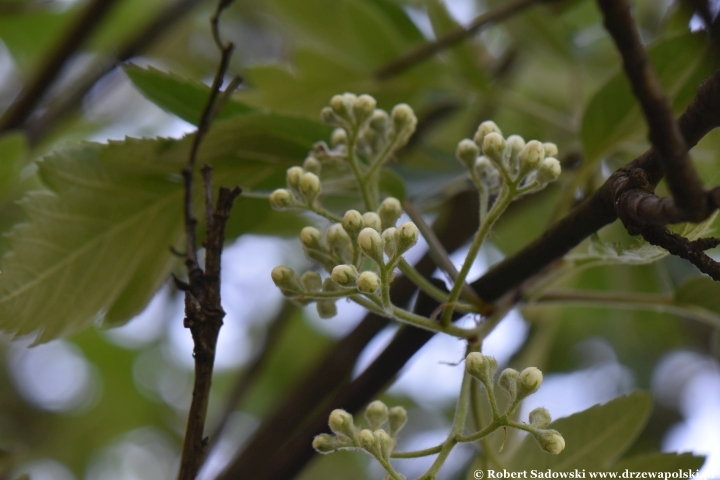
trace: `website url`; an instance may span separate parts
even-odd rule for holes
[[[698,474],[700,470],[685,469],[685,470],[649,472],[634,472],[627,469],[621,472],[610,472],[590,471],[577,469],[573,471],[554,471],[550,469],[546,470],[513,471],[503,470],[489,470],[483,471],[484,475],[479,476],[480,471],[476,471],[475,478],[498,479],[523,479],[527,478],[550,479],[558,479],[562,478],[573,479],[660,479],[666,480],[673,479],[703,479]]]

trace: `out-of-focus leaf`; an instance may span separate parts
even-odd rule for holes
[[[0,201],[2,201],[19,179],[19,175],[28,155],[28,147],[27,140],[23,133],[11,133],[0,136]]]
[[[650,394],[637,392],[630,395],[620,397],[602,405],[597,405],[576,414],[555,421],[548,427],[559,431],[564,438],[566,447],[559,455],[551,455],[541,451],[532,435],[527,436],[507,463],[514,471],[545,470],[564,471],[576,469],[595,469],[608,467],[626,451],[635,440],[647,421],[651,410],[652,402]]]
[[[406,196],[405,186],[402,178],[396,173],[390,169],[385,168],[381,171],[380,184],[380,190],[383,192],[400,200],[404,200]]]
[[[691,471],[694,473],[701,468],[705,461],[705,457],[697,456],[690,453],[674,454],[676,453],[650,453],[629,458],[621,461],[608,470],[618,472],[656,472],[666,474],[680,471],[687,472]],[[689,475],[678,478],[689,478]]]
[[[587,165],[593,164],[625,141],[646,130],[646,125],[625,74],[622,70],[616,73],[591,99],[584,113],[581,130],[581,136]],[[649,58],[657,74],[665,93],[672,99],[677,94],[691,76],[703,57],[704,43],[701,36],[690,33],[659,41],[648,49]]]
[[[697,276],[689,279],[680,284],[676,290],[674,299],[676,303],[690,308],[695,307],[705,309],[720,315],[720,283],[706,276]]]
[[[53,41],[63,30],[76,11],[71,9],[64,12],[32,11],[0,15],[0,38],[10,51],[14,58],[22,68],[29,66],[51,45]]]
[[[49,190],[32,192],[22,201],[30,221],[15,227],[10,234],[12,250],[2,261],[0,279],[0,314],[2,330],[17,335],[39,332],[38,341],[46,341],[79,330],[99,321],[114,325],[126,321],[145,306],[153,294],[166,279],[177,261],[169,252],[172,245],[182,250],[182,211],[183,185],[179,173],[186,163],[192,136],[181,140],[161,139],[128,140],[105,145],[86,143],[59,150],[39,163],[41,178]],[[198,164],[213,164],[215,185],[239,185],[248,189],[302,159],[316,139],[326,137],[329,129],[314,122],[275,115],[247,114],[215,123],[199,151]],[[202,199],[199,185],[197,199]]]
[[[192,124],[197,125],[199,121],[210,94],[210,88],[202,83],[183,78],[176,74],[163,72],[150,66],[146,69],[130,64],[124,66],[124,70],[133,83],[143,94],[147,98],[158,106]],[[217,114],[216,119],[228,118],[232,116],[251,112],[255,110],[238,101],[231,98]]]

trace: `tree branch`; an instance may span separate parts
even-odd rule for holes
[[[426,60],[439,52],[456,44],[475,34],[484,26],[490,23],[498,22],[537,3],[542,0],[515,0],[517,1],[484,13],[475,18],[467,27],[458,27],[433,41],[425,43],[406,54],[386,64],[377,70],[373,75],[380,80],[385,80],[402,72]]]
[[[116,0],[93,0],[71,26],[66,37],[61,41],[57,45],[44,60],[30,81],[21,91],[0,119],[0,133],[9,130],[19,128],[31,114],[48,89],[53,83],[69,59],[93,32],[109,10]]]

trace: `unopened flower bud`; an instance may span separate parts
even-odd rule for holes
[[[389,412],[388,406],[381,401],[377,400],[370,403],[367,407],[365,413],[365,417],[372,429],[378,429],[388,420]]]
[[[524,148],[521,151],[518,157],[520,164],[521,172],[526,173],[539,167],[544,158],[545,154],[543,146],[538,140],[532,140],[526,144]]]
[[[392,109],[391,114],[394,132],[397,136],[396,145],[400,146],[407,142],[407,141],[415,130],[417,123],[417,118],[409,105],[405,104],[398,104]]]
[[[384,263],[383,252],[384,242],[378,231],[372,228],[367,227],[362,230],[358,236],[358,243],[362,251],[370,258],[381,265]]]
[[[418,242],[419,232],[417,226],[412,222],[405,222],[398,227],[395,234],[396,242],[396,250],[402,254],[414,246]]]
[[[361,273],[357,279],[357,287],[360,292],[365,293],[375,293],[380,286],[381,282],[379,276],[373,272],[369,271],[364,271],[366,272]]]
[[[330,453],[334,451],[338,448],[338,443],[335,437],[325,433],[318,435],[313,439],[312,445],[315,450],[319,453],[324,454]]]
[[[529,415],[529,421],[532,426],[539,429],[543,429],[547,427],[551,422],[551,416],[548,410],[542,407],[538,407],[531,411]]]
[[[327,231],[326,237],[326,241],[331,252],[340,259],[345,260],[352,258],[352,243],[350,238],[341,224],[337,223],[330,226]]]
[[[491,132],[485,136],[482,146],[483,148],[483,153],[497,164],[501,164],[503,159],[503,154],[505,149],[506,143],[503,137],[499,133]]]
[[[559,454],[565,449],[565,441],[561,434],[555,430],[538,430],[533,434],[542,451],[553,454]]]
[[[556,144],[549,142],[547,142],[542,144],[545,152],[545,156],[548,157],[557,157],[558,153],[559,153],[558,148]]]
[[[378,450],[375,436],[371,430],[367,429],[362,429],[358,435],[358,441],[360,446],[365,450],[374,455],[381,453]]]
[[[402,212],[402,207],[400,202],[397,198],[391,197],[386,197],[378,208],[377,212],[381,220],[383,230],[394,227]]]
[[[358,271],[354,265],[338,265],[333,268],[331,276],[332,280],[339,285],[346,287],[352,287],[354,286],[358,276]]]
[[[294,191],[300,193],[300,184],[302,176],[305,172],[303,168],[297,166],[293,166],[288,169],[286,173],[286,183],[289,188]]]
[[[474,137],[474,140],[477,145],[483,145],[484,140],[485,136],[489,134],[494,132],[502,135],[502,133],[498,126],[492,121],[486,121],[481,123]]]
[[[342,95],[336,95],[331,98],[330,107],[337,116],[351,123],[353,122],[353,116],[352,112],[354,104],[357,98],[354,94],[347,93]]]
[[[407,411],[402,406],[392,407],[389,411],[389,417],[390,435],[394,438],[397,434],[400,431],[407,421]]]
[[[387,460],[392,452],[394,447],[394,442],[390,435],[383,429],[378,429],[374,431],[374,435],[376,439],[376,441],[381,457]]]
[[[472,169],[478,156],[480,152],[478,145],[473,141],[469,139],[465,139],[459,142],[456,152],[456,156],[460,162],[464,165],[469,169]]]
[[[271,273],[272,280],[275,284],[284,294],[289,293],[296,293],[301,292],[303,288],[298,279],[293,269],[283,265],[274,267]]]
[[[332,108],[328,107],[324,107],[321,111],[320,116],[322,122],[328,125],[335,126],[339,125],[339,117],[333,112]]]
[[[384,243],[384,251],[390,258],[394,255],[396,251],[396,228],[392,227],[383,231],[382,236]]]
[[[342,128],[337,128],[332,132],[331,139],[331,145],[334,146],[347,143],[347,135],[346,131]]]
[[[382,132],[386,129],[389,122],[389,117],[386,111],[379,109],[375,109],[370,119],[369,124],[370,128],[378,132]]]
[[[484,156],[481,156],[476,160],[474,169],[476,177],[479,182],[481,187],[487,191],[492,192],[500,186],[500,182],[499,171],[488,157]]]
[[[308,205],[312,204],[320,193],[321,189],[321,185],[319,177],[313,173],[307,172],[302,175],[300,182],[300,192]]]
[[[380,232],[382,231],[382,222],[380,217],[377,213],[373,212],[365,212],[362,216],[364,227],[368,227]]]
[[[343,218],[342,225],[344,229],[351,238],[356,238],[359,233],[364,227],[363,216],[356,210],[348,210],[345,214]]]
[[[322,285],[323,281],[319,273],[314,271],[306,271],[301,277],[301,282],[307,291],[319,291],[322,289]]]
[[[561,164],[557,159],[553,158],[545,158],[540,165],[537,172],[537,181],[543,184],[556,180],[559,176],[561,172]]]
[[[523,399],[537,391],[542,383],[543,379],[543,375],[541,371],[535,367],[528,367],[519,374],[517,384],[517,398]]]
[[[376,105],[376,100],[372,96],[365,94],[358,96],[354,104],[353,109],[354,115],[357,123],[361,124],[373,115]]]
[[[338,314],[337,307],[334,300],[318,300],[316,303],[316,310],[320,318],[327,319],[335,317]]]
[[[498,380],[498,384],[506,393],[508,397],[509,401],[513,401],[516,397],[517,393],[517,381],[519,374],[517,370],[510,368],[505,368],[501,373]]]
[[[478,352],[471,352],[466,358],[466,371],[471,375],[481,381],[490,391],[492,384],[494,375],[497,369],[497,362],[495,358],[491,356],[486,356]]]
[[[322,168],[322,164],[318,159],[313,156],[307,156],[303,163],[303,169],[308,172],[312,173],[319,176],[321,172]]]
[[[308,226],[302,229],[300,235],[300,240],[303,246],[309,249],[324,251],[324,247],[322,244],[322,233],[316,228]]]
[[[524,139],[518,135],[511,135],[506,140],[506,152],[505,152],[508,163],[508,167],[511,173],[514,175],[520,170],[519,154],[526,144]]]
[[[352,439],[356,439],[356,435],[353,416],[343,409],[335,409],[330,413],[328,424],[331,430],[337,435],[343,435]]]
[[[288,208],[295,206],[295,201],[292,194],[289,190],[285,189],[276,189],[269,197],[269,201],[273,209],[280,210]]]

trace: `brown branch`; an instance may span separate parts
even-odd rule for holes
[[[671,106],[648,59],[631,13],[631,7],[628,0],[597,0],[603,13],[605,27],[611,35],[622,57],[626,74],[640,103],[649,127],[649,138],[659,156],[669,187],[678,209],[685,212],[685,221],[701,221],[709,215],[708,206],[702,183],[689,157],[686,143],[672,114]]]
[[[94,65],[88,68],[86,75],[52,100],[43,113],[27,120],[23,126],[31,144],[36,144],[62,120],[72,113],[77,110],[86,94],[104,77],[116,68],[118,63],[125,62],[148,48],[163,34],[202,0],[179,0],[164,9],[145,27],[133,38],[119,48],[116,54],[97,61]]]
[[[377,79],[384,80],[401,73],[410,68],[426,60],[442,50],[449,48],[478,32],[481,28],[490,23],[498,22],[539,2],[541,0],[518,0],[514,2],[484,13],[475,18],[467,27],[459,27],[445,34],[433,41],[425,43],[406,54],[386,64],[377,70],[374,75]]]
[[[66,37],[58,43],[54,49],[49,53],[33,76],[31,81],[24,87],[0,119],[0,132],[20,128],[24,121],[29,117],[48,89],[53,83],[66,64],[68,60],[95,30],[114,3],[114,0],[94,0],[89,4],[78,18],[73,22]]]
[[[642,229],[641,233],[644,239],[654,245],[660,246],[672,254],[688,260],[693,264],[702,272],[708,275],[716,281],[720,281],[720,264],[704,253],[705,250],[716,247],[720,243],[720,239],[714,238],[706,238],[695,241],[691,241],[684,237],[659,226],[647,226]]]
[[[219,188],[217,204],[213,209],[211,166],[206,165],[202,168],[204,199],[206,216],[205,265],[204,273],[197,262],[196,221],[193,212],[194,171],[199,147],[212,122],[215,103],[220,91],[233,48],[232,42],[224,45],[220,42],[218,30],[218,19],[223,10],[230,4],[232,0],[220,0],[211,21],[213,36],[221,53],[221,59],[211,88],[211,92],[203,112],[192,144],[187,167],[183,171],[185,182],[185,197],[184,212],[187,242],[186,266],[188,271],[188,284],[185,290],[185,313],[184,326],[190,329],[194,344],[195,375],[193,392],[184,441],[178,480],[194,480],[204,459],[207,442],[204,433],[218,336],[225,314],[221,302],[220,275],[222,250],[225,237],[225,229],[234,200],[241,192],[239,186],[232,189],[224,187]]]

